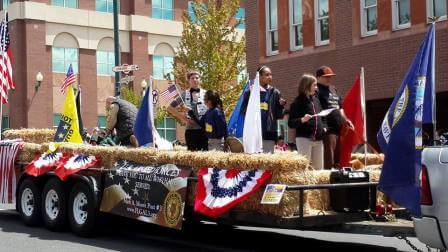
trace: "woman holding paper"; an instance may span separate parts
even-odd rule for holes
[[[298,152],[311,160],[312,166],[316,169],[323,169],[323,144],[322,140],[324,136],[326,126],[325,121],[322,116],[316,115],[321,112],[321,106],[316,96],[317,85],[317,81],[315,77],[308,74],[304,74],[299,82],[298,95],[295,99],[290,108],[290,114],[288,122],[288,127],[296,129],[296,143]]]

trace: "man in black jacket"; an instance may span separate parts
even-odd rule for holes
[[[335,167],[339,167],[339,137],[341,128],[344,124],[353,129],[353,125],[350,120],[346,117],[342,108],[342,98],[338,95],[335,87],[331,83],[332,79],[335,74],[331,68],[327,66],[321,66],[316,72],[316,76],[318,83],[318,97],[323,110],[330,109],[335,109],[326,117],[327,129],[326,135],[324,137],[324,169],[330,169]]]
[[[278,136],[277,129],[277,120],[283,118],[284,106],[287,102],[281,98],[281,94],[279,90],[270,85],[272,82],[272,73],[270,68],[266,66],[262,66],[257,69],[260,75],[260,100],[261,118],[262,126],[263,148],[263,152],[269,153],[273,153],[274,151],[275,142]],[[246,112],[249,99],[250,95],[250,90],[244,94],[244,98],[241,109],[242,113],[245,114]]]

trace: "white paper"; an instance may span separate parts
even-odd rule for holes
[[[317,114],[312,115],[314,116],[319,116],[324,117],[328,115],[334,110],[336,109],[334,108],[329,109],[323,110]]]

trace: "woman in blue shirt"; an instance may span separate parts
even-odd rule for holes
[[[208,109],[205,114],[201,119],[201,123],[202,127],[205,131],[205,133],[209,140],[208,143],[208,150],[223,150],[223,138],[227,138],[227,125],[223,111],[222,107],[222,102],[219,95],[216,91],[208,90],[205,94],[204,101]]]

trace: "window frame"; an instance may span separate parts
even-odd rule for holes
[[[321,0],[314,0],[314,9],[315,19],[314,17],[315,23],[314,21],[315,27],[315,42],[316,46],[322,46],[330,44],[330,11],[329,0],[328,1],[328,15],[324,17],[319,17],[319,1]],[[329,38],[326,40],[321,40],[321,35],[320,22],[324,19],[328,19]]]
[[[176,120],[172,117],[164,117],[163,120],[162,127],[157,127],[157,123],[156,125],[156,129],[163,138],[167,140],[171,142],[177,140],[175,139],[171,141],[168,139],[167,139],[166,134],[168,130],[174,130],[175,136],[177,133]],[[168,128],[167,125],[167,119],[171,119],[174,120],[174,128]]]
[[[399,14],[399,10],[398,3],[402,0],[391,0],[392,8],[392,30],[397,30],[406,29],[411,27],[411,18],[410,16],[409,22],[403,24],[399,24],[399,18],[400,18]],[[409,13],[411,16],[411,9],[410,11],[411,5],[411,0],[409,0]]]
[[[79,72],[79,48],[63,47],[58,47],[52,46],[52,53],[51,57],[52,65],[52,73],[62,73],[66,74],[68,69],[69,65],[72,64],[74,74],[77,75]],[[63,60],[64,66],[64,70],[60,72],[61,71],[55,71],[54,68],[54,56],[53,49],[56,49],[54,48],[63,49],[64,49],[64,55]],[[76,61],[70,62],[69,62],[66,59],[66,49],[75,49],[77,53],[76,54]],[[68,64],[66,66],[67,61],[68,62]]]
[[[301,9],[302,22],[300,23],[294,23],[294,0],[289,0],[289,14],[290,34],[290,49],[291,51],[295,51],[302,50],[303,48],[303,30],[301,32],[302,36],[302,44],[298,46],[295,45],[295,26],[301,25],[303,29],[303,1],[301,0],[299,0],[301,5],[300,11]]]
[[[108,13],[113,13],[114,8],[113,7],[113,0],[95,0],[95,11],[99,12]],[[101,1],[106,2],[106,11],[98,10],[98,1]],[[120,1],[117,1],[118,9],[118,13],[120,13]],[[109,8],[110,6],[111,10],[109,12]]]
[[[366,0],[360,0],[360,8],[361,16],[360,14],[361,20],[361,35],[362,37],[366,37],[376,35],[378,34],[378,0],[375,0],[377,4],[369,6],[366,7]],[[367,9],[372,8],[375,7],[377,12],[377,18],[376,16],[377,21],[377,25],[376,29],[371,31],[367,31]]]
[[[115,74],[112,70],[112,69],[115,65],[115,61],[113,59],[113,62],[109,62],[109,54],[113,54],[113,58],[115,57],[115,53],[112,51],[107,51],[97,50],[96,53],[96,62],[97,70],[96,72],[97,76],[115,76]],[[99,64],[105,64],[106,66],[109,70],[108,74],[104,74],[99,72]],[[106,62],[99,62],[98,59],[98,52],[105,53],[106,53]],[[110,66],[112,67],[109,67]]]
[[[72,1],[70,0],[61,0],[63,1],[63,5],[62,6],[58,5],[56,5],[54,4],[54,0],[52,0],[51,3],[51,5],[65,8],[78,8],[78,0],[74,0],[76,4],[76,6],[75,7],[71,7],[67,6],[66,2],[68,1]]]
[[[427,0],[426,3],[426,12],[427,18],[431,17],[434,16],[434,13],[432,12],[435,0]],[[437,22],[438,22],[442,21],[447,20],[448,6],[446,6],[445,13],[445,15],[440,17]],[[427,23],[431,23],[431,22],[428,18],[427,20]]]
[[[277,20],[277,26],[275,29],[271,29],[270,24],[271,16],[270,5],[270,1],[272,0],[265,0],[265,4],[266,32],[266,52],[267,56],[273,56],[278,54],[279,52],[279,48],[276,49],[278,50],[272,50],[271,35],[272,32],[277,32],[277,39],[279,40],[280,38],[278,35],[279,30],[278,25],[278,0],[276,0]],[[278,42],[278,48],[279,46],[279,41]]]
[[[170,73],[173,78],[174,76],[174,57],[169,56],[157,55],[153,55],[153,76],[154,80],[168,80],[164,78],[167,73],[165,73],[165,69],[170,69],[167,67],[165,67],[165,58],[170,58],[173,60],[173,64],[171,68],[171,72]],[[161,57],[162,59],[162,78],[159,78],[159,77],[155,75],[155,57]]]
[[[161,7],[155,9],[160,9],[162,17],[161,18],[155,17],[154,16],[154,10],[155,8],[153,3],[152,1],[151,12],[151,18],[162,20],[174,20],[175,18],[174,5],[174,1],[176,0],[171,0],[172,6],[171,4],[171,9],[165,7],[165,1],[168,1],[166,0],[160,0],[161,2]],[[172,15],[171,19],[166,19],[164,13],[167,10],[171,10]]]

